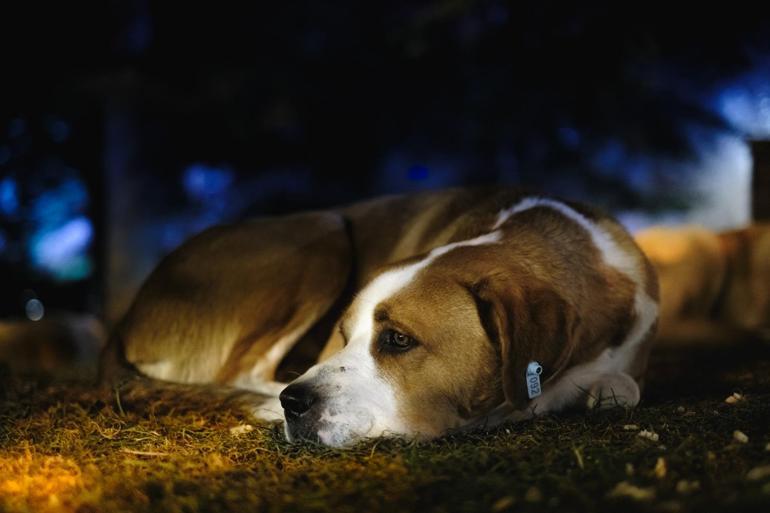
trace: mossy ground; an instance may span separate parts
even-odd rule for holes
[[[280,427],[255,425],[253,430],[236,435],[230,429],[249,422],[237,413],[200,405],[177,405],[171,397],[142,405],[119,405],[110,398],[101,397],[81,379],[35,379],[4,376],[0,396],[0,512],[78,511],[83,512],[155,511],[174,512],[223,511],[325,511],[344,512],[395,511],[770,511],[770,478],[754,468],[770,465],[770,352],[766,347],[755,345],[726,349],[661,349],[652,361],[645,402],[634,411],[611,411],[542,418],[493,430],[453,436],[428,443],[388,440],[369,441],[347,450],[334,450],[310,444],[291,445],[284,441]],[[725,404],[725,398],[737,390],[746,397],[735,404]],[[639,436],[639,430],[650,430],[660,436],[657,442]],[[746,444],[734,440],[735,429],[749,436]]]

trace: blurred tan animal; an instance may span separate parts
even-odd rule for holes
[[[675,339],[689,337],[695,332],[707,338],[718,338],[747,332],[770,339],[770,224],[755,224],[741,229],[717,232],[699,226],[653,227],[637,233],[635,239],[657,270],[660,284],[660,322],[659,333],[661,338]]]
[[[57,373],[74,368],[79,371],[96,366],[95,357],[101,349],[106,336],[101,322],[90,315],[61,314],[47,317],[37,322],[20,319],[0,319],[0,365],[6,366],[13,371]]]

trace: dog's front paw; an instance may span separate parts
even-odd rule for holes
[[[586,405],[588,409],[608,409],[616,407],[631,408],[635,407],[640,401],[640,389],[636,382],[627,373],[617,372],[619,373],[602,374],[598,380],[592,385],[587,394]]]
[[[278,398],[275,397],[265,398],[264,402],[253,404],[247,407],[248,412],[255,420],[272,422],[284,420],[283,409]]]

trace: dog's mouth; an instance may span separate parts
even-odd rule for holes
[[[285,414],[285,433],[286,437],[289,442],[307,441],[323,443],[318,434],[318,424],[317,419],[309,419]]]
[[[350,445],[369,436],[374,424],[374,419],[371,413],[363,409],[353,408],[344,412],[337,408],[332,402],[324,404],[319,402],[312,410],[300,415],[290,411],[284,411],[286,439],[290,442],[308,441],[334,447],[342,447]]]
[[[308,441],[330,446],[339,447],[348,445],[361,438],[353,433],[350,428],[342,423],[331,422],[327,420],[323,420],[321,415],[307,415],[300,417],[289,415],[285,415],[285,433],[288,441],[293,442]]]
[[[344,376],[346,380],[337,379],[337,381],[315,377],[300,379],[287,386],[280,394],[280,401],[284,411],[286,437],[291,442],[302,440],[314,441],[328,446],[339,447],[348,446],[365,438],[405,432],[394,413],[391,405],[383,400],[381,391],[367,387],[367,382],[363,379],[352,379],[354,373],[346,372]],[[339,378],[339,373],[331,376]],[[324,374],[323,368],[319,373]]]

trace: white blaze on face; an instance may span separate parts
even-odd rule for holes
[[[309,383],[319,394],[322,410],[318,424],[318,437],[322,443],[333,446],[342,446],[362,438],[382,436],[388,434],[413,434],[413,430],[401,420],[399,413],[398,392],[380,373],[371,352],[375,337],[374,313],[377,306],[408,285],[416,275],[438,257],[458,247],[497,243],[500,239],[500,232],[496,231],[469,240],[450,244],[434,249],[423,259],[415,263],[384,272],[369,283],[357,296],[350,308],[352,316],[348,321],[349,340],[347,345],[337,354],[310,369],[295,382]]]

